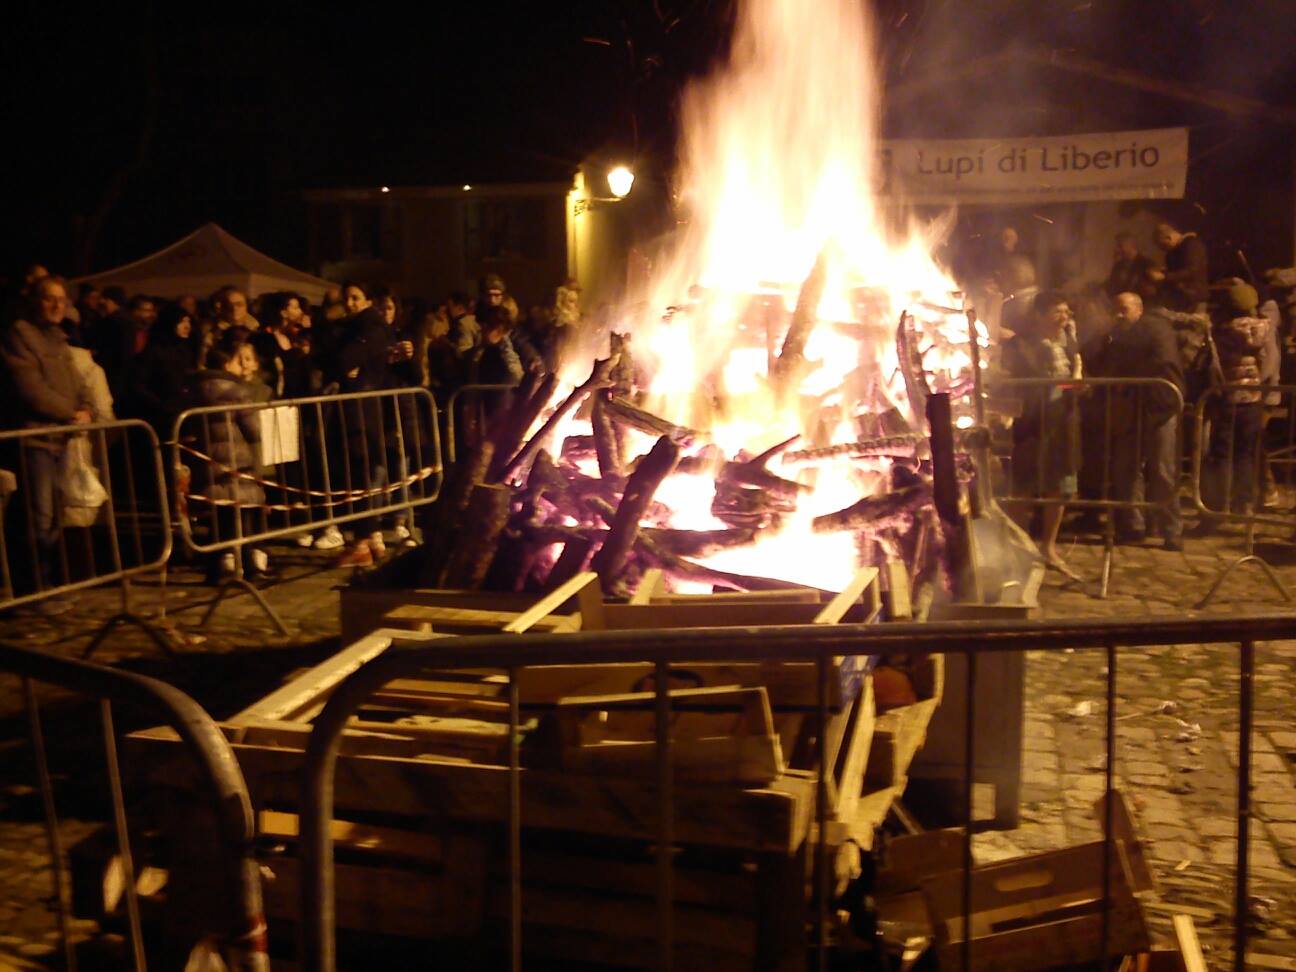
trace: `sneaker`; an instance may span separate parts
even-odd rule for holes
[[[269,561],[268,555],[264,550],[256,549],[251,549],[249,552],[251,565],[253,570],[259,572],[264,572],[268,569]]]
[[[345,541],[339,529],[335,526],[329,526],[314,540],[313,545],[316,550],[331,550],[340,548],[345,545]]]
[[[393,532],[397,540],[404,541],[412,539],[411,531],[403,524],[401,524],[396,526]]]
[[[373,564],[373,554],[367,541],[358,541],[355,545],[340,555],[334,562],[334,567],[338,568],[355,567],[367,567]]]
[[[298,547],[305,548],[309,548],[313,546],[314,540],[309,532],[304,532],[294,537],[294,541]]]
[[[228,551],[221,555],[219,563],[219,570],[222,575],[233,575],[236,571],[236,562],[234,553]]]
[[[386,549],[382,533],[376,531],[369,536],[368,545],[371,551],[374,556],[380,556],[385,553]]]

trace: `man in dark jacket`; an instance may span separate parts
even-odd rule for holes
[[[0,358],[8,378],[9,416],[16,428],[90,423],[91,417],[88,393],[73,363],[61,324],[68,299],[64,284],[56,277],[46,277],[34,284],[25,317],[13,322],[0,340]],[[32,579],[39,590],[56,584],[55,569],[61,532],[58,517],[58,470],[67,439],[51,437],[25,440],[20,464],[26,468],[24,509],[35,541],[34,559],[38,575]],[[11,566],[20,566],[22,560],[13,556],[16,551],[6,551]],[[26,535],[26,530],[10,532],[11,541]]]
[[[1136,238],[1131,232],[1119,232],[1115,238],[1114,262],[1103,289],[1112,298],[1127,292],[1135,293],[1146,302],[1151,300],[1157,293],[1157,284],[1152,275],[1157,268],[1153,261],[1139,252]]]
[[[1160,283],[1158,298],[1161,304],[1172,311],[1193,312],[1205,305],[1210,295],[1206,244],[1194,233],[1182,233],[1171,224],[1163,222],[1156,229],[1156,243],[1165,253],[1165,271],[1152,271],[1152,278]]]
[[[1178,500],[1178,430],[1182,399],[1165,385],[1111,391],[1111,426],[1106,432],[1112,445],[1112,498],[1120,501],[1143,500],[1160,505],[1151,514],[1167,549],[1182,550],[1182,521]],[[1174,333],[1168,321],[1154,312],[1145,313],[1142,299],[1133,292],[1119,293],[1113,300],[1116,323],[1098,348],[1087,357],[1090,375],[1095,377],[1161,379],[1183,392],[1184,377]],[[1145,529],[1141,512],[1127,509],[1116,511],[1117,538],[1127,541],[1140,539]]]
[[[130,299],[126,310],[119,310],[102,320],[96,328],[94,353],[97,362],[105,371],[114,399],[125,402],[129,399],[131,370],[134,359],[145,349],[150,329],[157,319],[156,306],[151,298],[139,295]]]

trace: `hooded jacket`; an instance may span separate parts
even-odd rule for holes
[[[257,465],[253,446],[260,442],[260,428],[256,409],[241,408],[227,413],[213,413],[206,418],[196,417],[186,422],[184,431],[191,436],[190,447],[210,458],[195,457],[193,485],[211,499],[233,501],[252,506],[264,502],[264,490],[259,484],[235,473],[252,473]],[[195,405],[245,406],[254,402],[251,386],[226,371],[206,369],[196,373],[191,381]]]

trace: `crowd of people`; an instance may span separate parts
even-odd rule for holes
[[[1262,453],[1268,409],[1281,403],[1276,387],[1291,362],[1296,319],[1296,270],[1273,270],[1260,282],[1231,277],[1211,280],[1207,247],[1199,237],[1163,222],[1155,230],[1161,261],[1140,253],[1133,234],[1117,234],[1112,268],[1097,297],[1038,289],[1029,259],[1017,251],[1017,232],[1005,229],[988,276],[988,288],[1007,296],[996,334],[997,360],[1005,377],[1055,380],[1022,396],[1023,412],[1012,424],[1012,495],[1047,500],[1032,512],[1043,555],[1052,568],[1074,577],[1056,546],[1068,499],[1155,503],[1144,513],[1135,507],[1116,508],[1112,524],[1117,542],[1138,542],[1154,531],[1169,550],[1182,550],[1180,442],[1184,412],[1209,393],[1210,434],[1203,457],[1201,491],[1208,513],[1196,524],[1199,534],[1215,530],[1222,514],[1255,512],[1275,491]],[[1162,383],[1107,389],[1066,384],[1084,378],[1159,379],[1178,390],[1178,396]],[[1091,326],[1081,332],[1074,309],[1085,300]],[[1083,530],[1098,526],[1097,517],[1086,514],[1076,524]]]
[[[151,424],[163,442],[171,438],[176,417],[187,408],[208,405],[240,405],[306,397],[417,387],[430,389],[442,403],[458,387],[468,383],[516,384],[527,370],[546,374],[557,367],[563,342],[580,321],[579,286],[571,279],[558,286],[551,301],[523,312],[499,275],[485,275],[475,296],[455,291],[439,302],[402,298],[390,288],[351,281],[328,291],[318,307],[296,292],[266,293],[253,297],[229,285],[207,297],[187,296],[169,300],[83,284],[73,293],[68,282],[34,264],[5,306],[0,331],[0,367],[5,375],[3,402],[7,427],[17,428],[138,418]],[[259,423],[246,411],[206,447],[212,454],[211,472],[193,485],[214,501],[237,500],[247,517],[265,496],[250,476]],[[59,532],[56,490],[60,445],[52,440],[24,455],[39,579],[48,586]],[[335,526],[300,542],[339,552],[337,565],[368,565],[385,544],[378,520],[357,520],[350,545]],[[254,577],[269,570],[264,552],[252,546],[245,551],[245,570]],[[355,472],[364,485],[379,488],[386,473],[375,460]],[[212,561],[214,574],[233,569],[233,554]],[[217,532],[229,536],[231,511],[222,507]],[[397,537],[408,538],[408,525],[396,524]],[[361,442],[354,451],[371,451]]]
[[[1182,549],[1180,437],[1183,410],[1213,385],[1227,389],[1212,401],[1215,417],[1202,471],[1202,493],[1211,510],[1240,512],[1263,504],[1266,483],[1254,474],[1268,409],[1296,342],[1296,270],[1273,271],[1262,281],[1210,278],[1207,248],[1199,237],[1163,222],[1155,231],[1160,260],[1141,253],[1134,235],[1118,234],[1109,276],[1085,295],[1041,289],[1015,229],[1005,227],[969,290],[993,296],[1000,309],[991,318],[991,361],[1003,376],[1057,381],[1030,393],[1012,428],[1011,495],[1047,501],[1028,505],[1046,562],[1071,575],[1056,545],[1068,502],[1080,499],[1148,502],[1148,512],[1122,507],[1114,512],[1116,539],[1129,542],[1155,531],[1169,550]],[[178,414],[194,406],[228,406],[403,388],[427,388],[443,404],[464,384],[516,384],[526,372],[553,373],[580,323],[579,286],[566,280],[546,305],[522,310],[498,275],[485,275],[475,296],[455,291],[439,302],[402,298],[389,288],[350,282],[329,290],[317,307],[295,292],[250,295],[230,285],[205,298],[189,296],[168,300],[83,284],[74,295],[64,280],[32,265],[0,321],[0,365],[6,375],[4,413],[11,428],[135,418],[146,421],[168,442]],[[216,534],[257,533],[254,523],[233,520],[235,508],[250,516],[267,498],[253,475],[259,424],[246,411],[222,432],[223,441],[203,445],[211,462],[192,485],[212,501]],[[59,536],[57,507],[58,442],[35,439],[25,456],[30,524],[39,570],[47,574]],[[298,542],[336,552],[338,566],[367,566],[385,545],[382,527],[408,540],[409,524],[366,518],[350,523],[350,544],[335,525]],[[366,412],[358,406],[337,444],[350,481],[375,490],[408,473],[363,442]],[[1180,394],[1163,385],[1099,396],[1066,385],[1084,377],[1163,379]],[[265,552],[248,546],[242,569],[255,576],[269,570]],[[234,568],[232,553],[213,563],[214,577]]]

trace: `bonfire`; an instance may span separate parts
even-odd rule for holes
[[[477,443],[448,485],[427,570],[434,583],[516,590],[549,588],[583,569],[597,570],[608,593],[629,593],[647,567],[660,567],[676,591],[746,590],[802,584],[836,591],[860,565],[902,559],[915,577],[945,571],[958,521],[957,478],[970,472],[954,453],[954,429],[973,425],[974,341],[983,340],[953,281],[931,256],[949,220],[926,226],[880,203],[873,186],[878,104],[870,24],[859,0],[822,0],[811,17],[797,0],[750,0],[742,7],[728,62],[685,92],[677,188],[683,213],[678,238],[594,344],[568,356],[560,377],[529,377],[489,428],[473,430]]]

